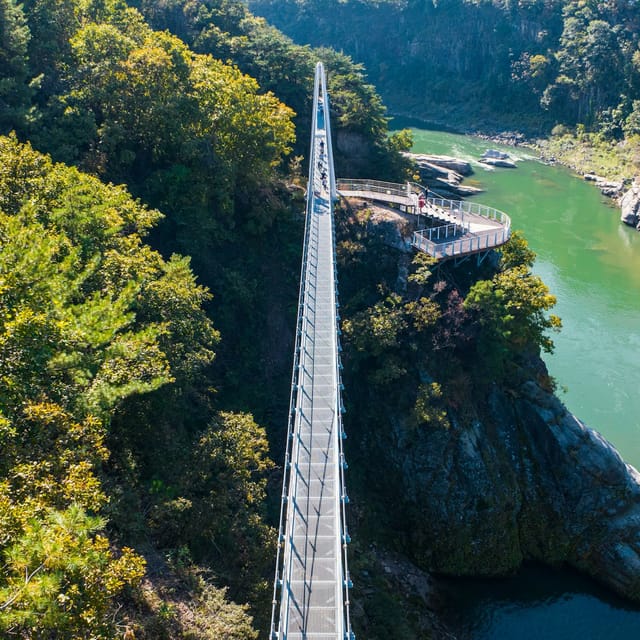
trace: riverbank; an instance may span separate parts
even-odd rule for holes
[[[541,161],[550,164],[560,164],[595,185],[602,195],[609,198],[619,212],[622,222],[640,231],[640,135],[618,141],[605,140],[600,134],[587,133],[579,131],[576,135],[562,129],[548,138],[529,139],[523,133],[508,131],[496,134],[473,133],[474,136],[494,143],[515,147],[522,147],[535,151],[539,156]]]
[[[392,125],[402,127],[436,130],[454,134],[469,135],[495,143],[510,146],[519,146],[537,151],[543,161],[559,163],[580,175],[597,175],[608,181],[629,183],[640,174],[640,134],[620,141],[607,140],[600,134],[582,132],[579,127],[575,134],[561,125],[555,128],[546,138],[524,130],[499,128],[493,125],[482,126],[458,124],[446,124],[395,114],[392,118]]]
[[[598,175],[608,180],[629,183],[640,173],[640,135],[617,142],[605,140],[599,134],[584,133],[572,134],[564,131],[562,134],[536,141],[535,145],[543,158],[553,158],[560,163],[581,175],[590,174]]]

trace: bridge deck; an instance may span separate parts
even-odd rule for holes
[[[316,74],[316,82],[306,225],[297,339],[292,388],[290,442],[287,452],[283,507],[280,535],[282,544],[277,567],[271,637],[278,640],[342,640],[353,637],[349,628],[345,544],[342,434],[335,252],[333,216],[334,184],[327,97],[323,70],[320,64]]]

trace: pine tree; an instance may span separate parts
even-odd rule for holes
[[[32,91],[29,85],[28,45],[30,40],[30,34],[21,5],[16,4],[15,0],[0,0],[0,134],[5,133],[14,128],[20,128],[29,107]]]

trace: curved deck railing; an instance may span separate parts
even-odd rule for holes
[[[511,221],[509,216],[503,212],[494,208],[479,203],[467,201],[450,200],[438,197],[427,197],[427,204],[440,210],[451,214],[462,219],[466,216],[474,216],[483,218],[494,221],[510,230],[511,226]]]
[[[428,196],[425,200],[425,206],[419,210],[419,195],[427,191],[423,186],[415,183],[402,184],[361,179],[339,179],[337,183],[338,193],[346,197],[358,197],[368,200],[386,203],[395,203],[403,205],[407,213],[429,217],[445,224],[414,232],[412,243],[414,247],[429,254],[438,259],[463,256],[496,248],[507,242],[511,234],[511,221],[508,215],[494,208],[475,202],[446,199],[438,196]],[[450,239],[455,226],[454,235],[461,234],[458,238]]]
[[[412,239],[412,246],[438,259],[452,258],[481,252],[496,248],[506,243],[510,237],[507,229],[501,228],[494,231],[489,231],[478,234],[470,235],[453,240],[442,242],[432,240],[426,236],[425,232],[430,230],[423,230],[415,232]]]
[[[386,196],[389,195],[408,197],[412,191],[409,188],[412,183],[402,184],[373,180],[355,179],[338,179],[337,184],[338,193],[356,193],[367,192],[374,193]]]

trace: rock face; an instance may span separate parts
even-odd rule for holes
[[[555,396],[533,382],[524,383],[517,399],[494,388],[486,400],[482,418],[464,426],[454,417],[451,427],[414,432],[396,419],[388,451],[412,509],[413,547],[417,564],[439,572],[454,574],[494,575],[514,571],[525,558],[552,564],[566,563],[588,574],[629,598],[640,600],[640,474],[622,460],[613,447],[569,413]]]
[[[380,466],[372,470],[374,483],[383,474],[382,490],[390,489],[392,499],[384,501],[385,517],[396,526],[404,549],[421,569],[452,575],[501,575],[516,571],[524,560],[534,560],[553,565],[567,564],[588,574],[624,596],[640,602],[640,473],[626,463],[609,443],[570,413],[553,393],[542,388],[535,380],[549,379],[543,361],[533,357],[526,365],[530,380],[508,391],[493,384],[488,391],[458,403],[460,414],[448,407],[449,426],[416,426],[415,421],[389,404],[383,409],[385,428],[366,432],[367,449]],[[367,224],[384,244],[398,248],[398,278],[406,278],[409,247],[405,240],[411,230],[407,216],[386,210],[371,213]],[[428,371],[420,376],[429,381]]]
[[[334,153],[340,160],[344,177],[359,175],[370,160],[372,151],[371,146],[367,140],[359,133],[338,130],[335,141]]]
[[[620,202],[621,208],[621,221],[628,225],[636,227],[636,229],[640,230],[640,183],[635,182],[632,186],[622,197]]]

